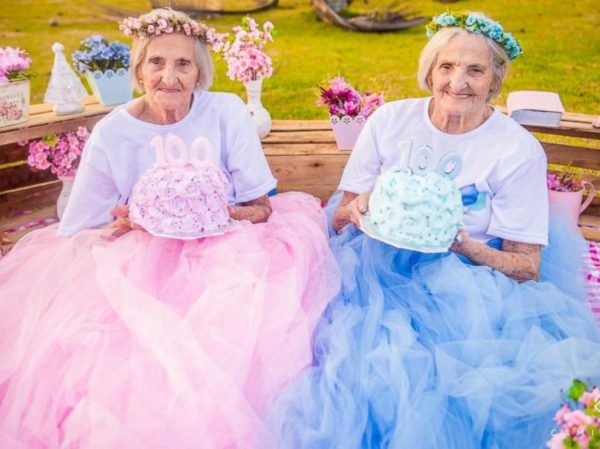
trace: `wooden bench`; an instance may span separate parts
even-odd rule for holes
[[[33,230],[47,225],[55,216],[54,206],[61,186],[59,181],[48,171],[34,171],[26,164],[27,148],[17,145],[18,141],[39,138],[47,133],[73,130],[80,126],[91,127],[110,110],[90,97],[86,101],[86,110],[81,114],[59,117],[55,116],[48,105],[35,105],[31,107],[30,120],[23,124],[0,129],[0,251],[5,254],[20,237]],[[278,191],[300,190],[305,191],[325,200],[334,192],[350,152],[337,150],[328,120],[274,120],[272,131],[263,141],[264,150],[273,173],[279,180]],[[531,132],[565,136],[576,142],[560,143],[544,142],[544,136],[539,136],[547,153],[551,169],[561,172],[585,172],[585,178],[592,182],[600,189],[600,129],[593,128],[591,124],[593,117],[582,114],[566,114],[559,128],[527,127]],[[594,227],[581,229],[587,239],[600,240],[600,200],[596,199],[580,220],[580,224]]]

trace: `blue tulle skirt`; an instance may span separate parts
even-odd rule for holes
[[[398,249],[372,239],[348,225],[341,234],[332,236],[330,242],[343,274],[342,292],[329,306],[314,335],[314,363],[279,399],[270,416],[270,424],[279,438],[281,449],[382,449],[386,448],[409,449],[531,449],[544,447],[553,429],[552,417],[562,402],[561,393],[576,377],[596,384],[600,379],[600,330],[585,302],[581,274],[576,269],[585,243],[579,235],[559,226],[552,229],[550,245],[543,251],[542,282],[519,283],[486,266],[476,266],[452,253],[429,255]]]

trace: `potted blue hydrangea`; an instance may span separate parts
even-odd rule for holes
[[[112,105],[126,102],[132,99],[133,91],[130,81],[130,69],[129,46],[118,42],[111,42],[99,35],[94,35],[81,41],[79,49],[73,53],[72,57],[76,70],[86,78],[96,98],[104,105]]]

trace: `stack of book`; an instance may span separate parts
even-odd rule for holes
[[[507,103],[508,115],[520,124],[528,125],[551,126],[557,127],[565,110],[558,94],[553,92],[533,91],[515,91],[508,94]]]

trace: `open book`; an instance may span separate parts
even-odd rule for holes
[[[515,91],[509,93],[507,100],[508,115],[520,124],[548,126],[558,126],[564,112],[564,108],[558,94],[553,92],[533,91]]]

